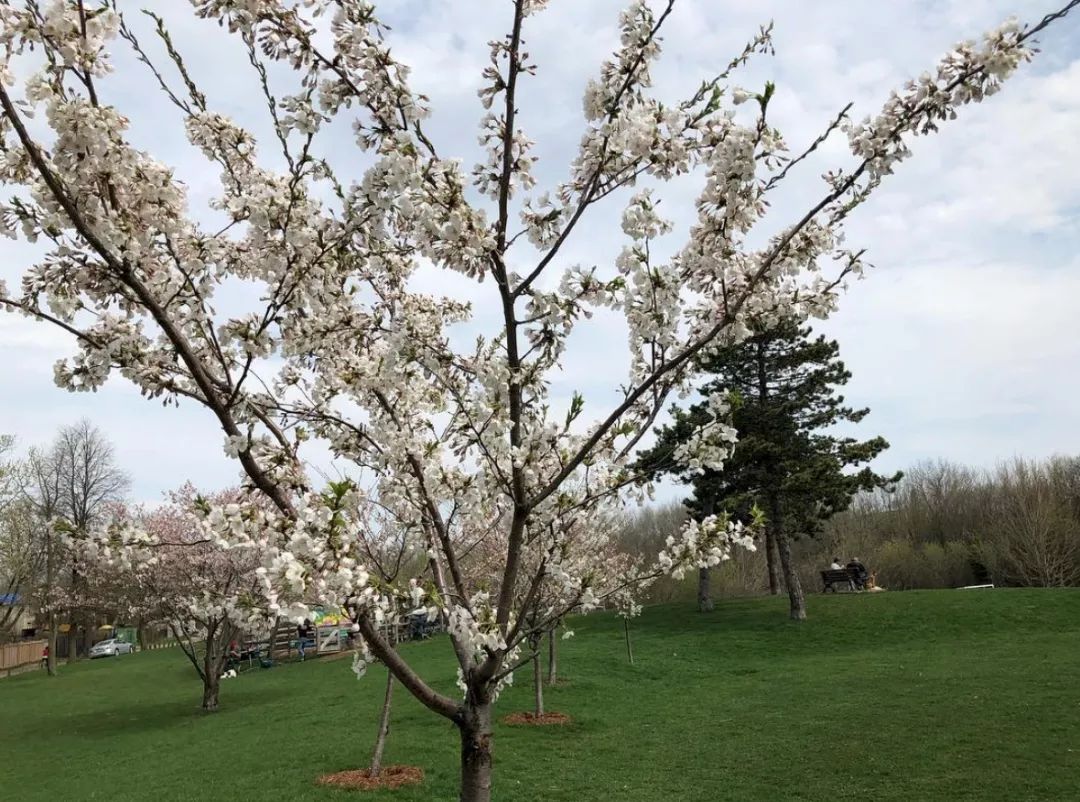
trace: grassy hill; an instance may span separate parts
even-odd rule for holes
[[[642,800],[1062,800],[1075,798],[1080,784],[1080,591],[995,590],[915,592],[811,597],[810,620],[799,626],[785,620],[786,601],[775,599],[724,600],[712,614],[699,614],[687,606],[652,607],[632,625],[636,665],[627,665],[620,620],[604,614],[575,621],[576,637],[561,644],[565,686],[548,691],[548,707],[574,716],[564,728],[496,727],[495,797],[506,802]],[[262,799],[339,800],[362,795],[314,786],[316,775],[365,764],[371,744],[383,685],[380,668],[357,682],[344,660],[312,661],[250,672],[223,685],[221,713],[199,713],[200,683],[178,652],[168,650],[77,665],[51,681],[39,671],[0,681],[0,794],[7,799],[219,800]],[[455,800],[458,740],[452,726],[422,709],[399,688],[387,760],[423,766],[428,776],[421,788],[361,796],[376,801]],[[444,642],[405,647],[425,675],[452,693],[453,671]],[[499,702],[499,715],[529,707],[529,675],[525,671]]]

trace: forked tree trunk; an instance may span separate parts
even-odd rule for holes
[[[378,732],[370,765],[369,776],[373,778],[378,777],[381,772],[384,749],[389,731],[394,678],[392,672],[387,668],[387,680],[383,706],[380,717]]]
[[[624,617],[623,619],[624,623],[624,635],[627,654],[629,663],[633,666],[634,661],[631,642],[628,618]]]
[[[766,551],[769,591],[771,595],[778,595],[781,590],[781,584],[780,571],[778,563],[776,539],[771,530],[767,528],[766,535]]]
[[[479,703],[471,700],[465,707],[458,723],[461,737],[461,779],[460,802],[491,802],[492,751],[492,710],[489,702]]]
[[[558,662],[558,651],[556,631],[558,627],[553,627],[548,634],[549,647],[548,654],[548,664],[547,683],[553,687],[557,682]]]
[[[534,712],[537,717],[542,717],[544,713],[543,685],[540,662],[539,651],[537,651],[533,657]]]
[[[204,686],[202,709],[207,712],[214,712],[218,709],[219,701],[220,678],[223,672],[228,650],[225,646],[231,638],[233,629],[226,624],[218,624],[208,629],[203,660],[203,668],[201,672]]]
[[[223,655],[212,653],[213,644],[207,643],[207,652],[204,658],[202,676],[204,686],[202,708],[205,712],[215,712],[219,706],[220,679],[223,671],[224,663]]]

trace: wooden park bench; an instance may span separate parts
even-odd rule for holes
[[[858,588],[858,582],[859,578],[856,572],[846,568],[840,569],[828,569],[820,571],[823,584],[823,592],[838,592],[839,587],[845,587],[850,591],[855,592]]]

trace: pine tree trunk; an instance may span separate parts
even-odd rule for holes
[[[776,539],[772,531],[767,528],[766,535],[766,551],[769,591],[771,595],[779,595],[781,588],[781,581],[778,563]]]
[[[533,655],[534,712],[538,718],[544,716],[544,710],[543,687],[540,662],[539,653]]]
[[[461,777],[460,802],[491,802],[492,751],[492,734],[491,707],[490,703],[469,702],[466,706],[459,724],[461,739]]]
[[[630,634],[628,619],[624,617],[623,619],[624,623],[624,634],[627,653],[629,663],[633,666],[634,662]]]
[[[394,678],[392,672],[387,668],[387,680],[384,701],[380,717],[379,727],[371,762],[369,775],[374,778],[380,776],[384,750],[390,726],[390,718]]]
[[[556,685],[557,681],[558,661],[558,649],[556,632],[557,628],[552,628],[548,634],[549,645],[547,683],[552,686]]]
[[[782,527],[770,521],[770,525],[773,529],[773,538],[777,539],[777,549],[780,554],[780,564],[784,571],[784,583],[787,587],[787,598],[793,621],[805,621],[807,614],[807,603],[802,593],[802,585],[799,581],[799,576],[792,564],[792,545],[789,543]],[[780,520],[778,515],[774,520]]]

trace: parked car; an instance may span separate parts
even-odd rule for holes
[[[133,644],[114,638],[95,643],[90,650],[90,655],[91,659],[100,657],[115,656],[122,654],[131,654],[134,650]]]

